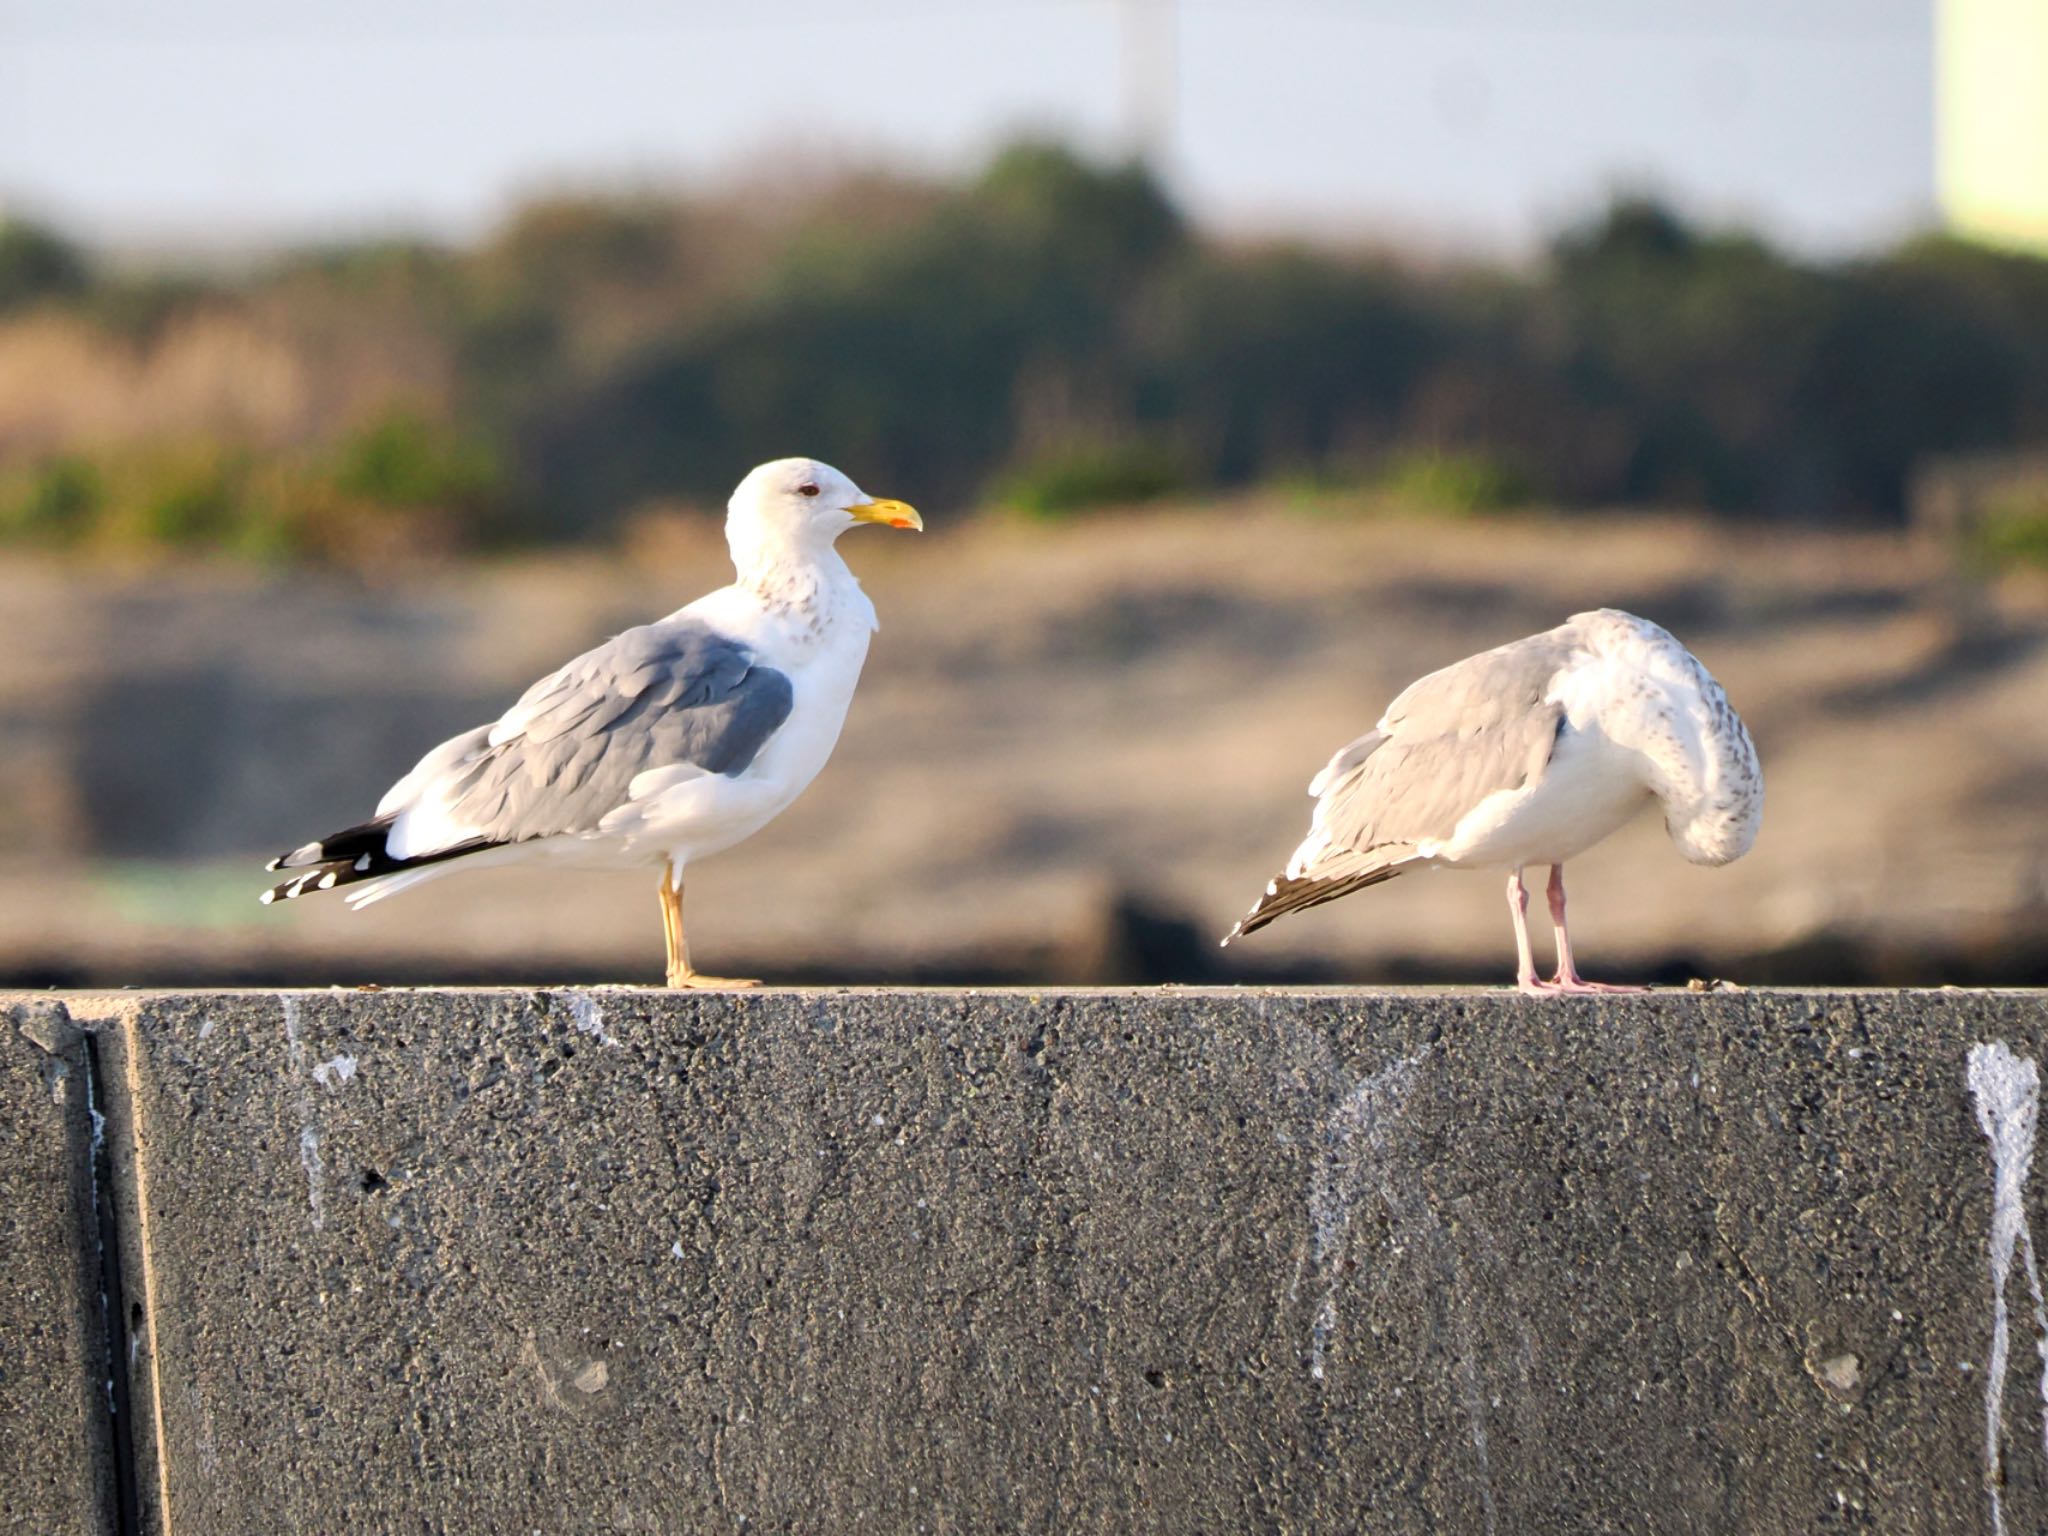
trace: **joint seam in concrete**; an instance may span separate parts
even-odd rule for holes
[[[90,1031],[82,1032],[82,1061],[87,1110],[92,1122],[89,1176],[93,1225],[92,1239],[97,1249],[101,1340],[105,1353],[105,1406],[114,1474],[112,1527],[117,1536],[141,1536],[141,1524],[131,1386],[127,1359],[129,1352],[125,1288],[123,1284],[118,1207],[113,1187],[112,1156],[107,1144],[107,1120],[99,1104],[102,1070],[97,1041]]]
[[[137,1229],[134,1247],[141,1280],[148,1357],[147,1368],[158,1488],[157,1536],[171,1536],[173,1521],[169,1481],[169,1460],[164,1447],[165,1422],[160,1348],[158,1335],[159,1295],[150,1222],[151,1205],[145,1134],[140,1120],[144,1100],[139,1068],[143,1046],[137,1031],[138,1010],[129,1007],[120,1013],[127,1103],[126,1123],[134,1181],[133,1202]],[[126,1451],[132,1467],[139,1454],[131,1413]]]

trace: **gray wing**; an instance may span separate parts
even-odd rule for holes
[[[626,802],[633,778],[652,768],[689,765],[711,774],[734,775],[743,772],[790,713],[794,694],[788,676],[759,662],[749,648],[696,620],[667,620],[626,631],[535,684],[472,749],[447,766],[444,796],[452,821],[475,828],[492,843],[595,830],[607,813]]]
[[[1419,857],[1418,844],[1449,838],[1462,818],[1495,791],[1519,789],[1547,767],[1564,715],[1563,705],[1545,701],[1552,681],[1571,655],[1576,637],[1570,624],[1452,664],[1417,681],[1396,698],[1376,728],[1341,748],[1309,786],[1318,801],[1309,836],[1286,872],[1269,883],[1266,892],[1224,942],[1264,926],[1279,917],[1391,878]]]
[[[1461,819],[1491,794],[1527,785],[1548,763],[1564,713],[1562,705],[1545,701],[1551,682],[1569,658],[1573,643],[1565,630],[1554,630],[1461,661],[1419,680],[1393,701],[1379,727],[1341,751],[1319,778],[1318,824],[1326,830],[1332,852],[1358,856],[1384,848],[1409,852],[1420,842],[1449,838]]]

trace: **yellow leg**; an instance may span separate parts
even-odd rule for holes
[[[672,886],[669,869],[663,868],[659,888],[665,944],[667,984],[672,987],[684,985],[688,967],[682,936],[682,919],[680,893]]]
[[[667,966],[666,983],[668,987],[680,989],[735,989],[759,986],[759,981],[752,979],[715,977],[698,973],[690,965],[684,926],[681,882],[672,880],[670,869],[662,871],[660,887]]]

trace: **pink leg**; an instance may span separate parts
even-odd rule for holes
[[[1556,990],[1555,984],[1537,977],[1526,921],[1528,894],[1523,881],[1521,867],[1510,872],[1507,883],[1507,896],[1515,932],[1518,955],[1517,984],[1521,991],[1533,995],[1545,995]]]
[[[1550,990],[1572,993],[1636,993],[1648,990],[1641,987],[1590,982],[1582,978],[1577,972],[1571,949],[1566,917],[1566,900],[1561,863],[1552,866],[1547,891],[1550,913],[1554,927],[1557,958],[1557,973]]]

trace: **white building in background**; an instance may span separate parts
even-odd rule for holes
[[[1937,176],[1942,212],[1953,231],[1992,244],[2048,254],[2048,0],[1937,0]]]

